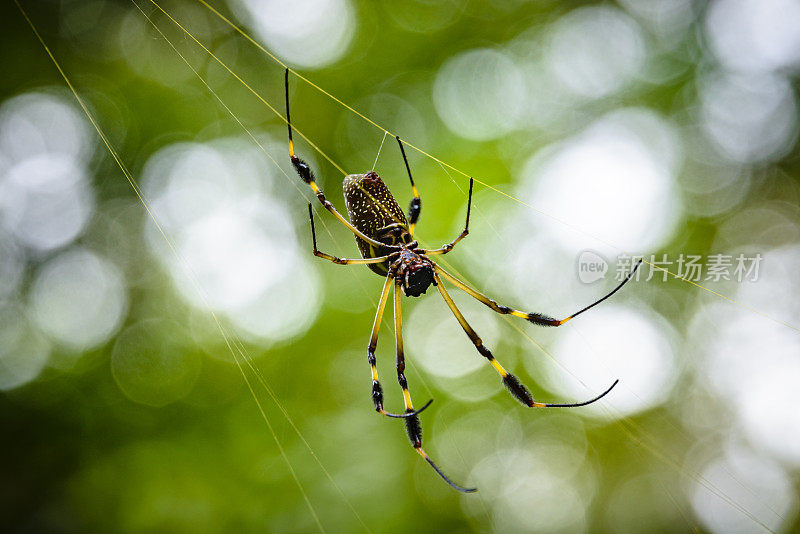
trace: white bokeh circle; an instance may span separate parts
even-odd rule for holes
[[[705,29],[711,49],[720,61],[728,68],[741,71],[762,72],[796,67],[800,61],[800,3],[796,0],[716,0],[711,5],[707,12]]]
[[[558,395],[558,402],[572,402],[584,400],[602,392],[618,379],[620,383],[601,401],[585,408],[585,413],[604,418],[616,418],[642,412],[658,405],[666,400],[677,378],[678,371],[673,346],[675,335],[668,323],[661,317],[642,309],[635,309],[609,303],[595,309],[566,326],[551,351],[558,364],[546,366],[544,375],[546,387]]]
[[[612,256],[624,251],[632,254],[657,248],[670,237],[680,214],[680,203],[674,183],[682,158],[680,144],[671,124],[650,111],[638,109],[612,112],[601,118],[580,134],[548,149],[528,161],[522,172],[524,179],[518,196],[535,209],[526,212],[531,222],[550,235],[569,254],[590,247],[605,255]]]
[[[475,352],[474,346],[446,305],[438,295],[434,294],[418,301],[407,320],[404,329],[409,354],[414,354],[415,362],[428,373],[439,378],[450,379],[460,378],[487,367],[485,359]],[[481,304],[464,295],[458,290],[450,286],[448,290],[459,308],[475,331],[479,333],[486,346],[495,347],[500,337],[500,327],[495,316]],[[429,291],[437,291],[432,285]]]
[[[511,58],[502,52],[490,49],[473,49],[458,54],[446,61],[437,73],[433,89],[433,100],[438,116],[452,133],[467,139],[485,141],[499,137],[517,128],[527,101],[527,90],[522,71]]]
[[[223,313],[239,332],[263,344],[269,344],[290,338],[305,331],[317,316],[322,289],[316,271],[307,264],[312,255],[300,250],[286,199],[271,191],[284,189],[284,183],[272,184],[287,177],[264,165],[262,152],[240,139],[221,139],[207,143],[179,143],[165,147],[153,155],[146,164],[143,176],[144,189],[169,244],[165,244],[164,236],[149,220],[145,220],[147,243],[157,259],[166,266],[181,296],[194,307]]]
[[[735,162],[743,163],[769,161],[782,157],[795,145],[798,127],[797,105],[790,81],[780,74],[737,75],[726,73],[713,73],[701,79],[699,84],[701,121],[703,131],[721,155]]]
[[[12,389],[23,385],[35,379],[41,373],[48,361],[51,349],[50,344],[27,319],[24,309],[18,306],[0,304],[0,391]]]
[[[709,532],[723,534],[738,534],[761,533],[766,529],[773,532],[781,531],[783,526],[791,524],[797,512],[798,504],[793,482],[787,473],[777,464],[742,450],[730,450],[724,455],[713,460],[701,468],[688,492],[693,510]]]
[[[90,141],[93,134],[81,111],[64,98],[44,92],[31,92],[6,100],[0,108],[0,155],[12,162],[20,162],[30,158],[44,155],[59,156],[73,161],[77,164],[85,164],[92,153],[93,145]]]
[[[94,209],[93,194],[89,185],[85,169],[80,167],[73,159],[54,154],[44,154],[27,158],[10,168],[4,180],[0,181],[0,224],[22,244],[37,251],[48,251],[67,245],[83,232]]]
[[[335,62],[346,52],[355,32],[356,20],[354,9],[349,0],[294,0],[290,2],[283,2],[276,0],[237,0],[231,4],[241,16],[249,20],[257,37],[273,52],[290,62],[298,66],[311,69],[321,68]]]
[[[31,313],[39,328],[60,344],[73,351],[85,351],[106,342],[119,328],[127,308],[127,297],[123,275],[113,262],[87,249],[76,248],[64,252],[51,259],[40,268],[33,282],[29,297]]]
[[[592,6],[573,10],[555,23],[547,50],[546,60],[549,69],[553,72],[563,88],[575,95],[586,98],[598,98],[612,94],[620,90],[632,81],[643,67],[647,52],[644,33],[635,20],[619,9],[605,6]]]

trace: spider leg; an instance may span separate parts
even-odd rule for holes
[[[383,407],[383,391],[378,376],[375,353],[377,346],[378,332],[393,280],[393,275],[390,273],[386,278],[382,291],[377,310],[371,333],[370,341],[368,347],[368,361],[371,367],[372,381],[372,398],[376,411],[383,415],[395,418],[414,418],[431,404],[432,400],[417,411],[412,410],[403,414],[396,414],[385,411]]]
[[[408,161],[404,149],[403,143],[398,135],[396,136],[408,174],[412,190],[413,196],[412,200],[410,202],[408,211],[409,233],[413,237],[416,224],[421,213],[421,199],[418,191],[415,185]]]
[[[414,411],[411,397],[405,375],[405,365],[402,332],[401,307],[401,284],[399,280],[395,280],[394,303],[394,316],[397,357],[397,373],[398,381],[403,391],[405,411],[408,416],[404,419],[407,435],[413,447],[452,488],[465,493],[477,492],[477,488],[465,488],[456,484],[442,472],[440,468],[434,463],[422,448],[422,427],[417,414],[423,410]],[[431,399],[422,409],[424,410],[432,401]]]
[[[470,214],[474,179],[470,177],[470,181],[466,221],[465,226],[461,233],[451,242],[438,249],[430,250],[419,250],[419,252],[428,255],[435,255],[446,254],[452,250],[459,241],[466,237],[469,233],[469,222]]]
[[[393,246],[389,246],[379,242],[369,237],[357,229],[345,218],[338,212],[331,202],[327,200],[323,192],[316,183],[313,172],[308,164],[301,159],[295,154],[292,136],[292,130],[289,111],[289,90],[288,79],[289,71],[287,67],[285,74],[286,121],[287,121],[289,144],[289,153],[291,161],[296,171],[303,181],[309,185],[322,205],[330,212],[356,236],[376,247],[391,248],[400,248]]]
[[[457,287],[496,312],[502,314],[508,314],[525,319],[534,324],[545,326],[559,326],[599,304],[609,298],[622,288],[632,277],[643,261],[640,259],[631,271],[621,283],[610,292],[598,300],[567,317],[563,319],[557,319],[543,314],[532,312],[524,312],[500,305],[494,300],[472,288],[454,276],[447,272],[438,265],[435,265],[435,271],[444,278],[452,283]]]
[[[480,354],[488,360],[500,375],[505,386],[516,399],[526,406],[535,408],[554,407],[575,407],[588,405],[600,399],[610,392],[618,382],[617,380],[604,392],[596,397],[589,400],[577,403],[545,403],[535,402],[528,388],[521,383],[516,376],[506,371],[494,357],[489,349],[483,345],[482,340],[465,319],[444,287],[437,272],[435,272],[434,277],[437,288],[450,309]]]
[[[409,392],[407,380],[405,376],[405,366],[404,351],[402,333],[401,304],[401,283],[399,279],[395,279],[394,302],[394,321],[396,344],[396,363],[398,383],[402,388],[406,412],[414,411],[411,397]],[[413,418],[407,418],[406,423],[407,427],[411,423]]]
[[[380,263],[388,259],[389,255],[373,258],[363,258],[353,259],[339,258],[320,251],[317,248],[314,220],[312,206],[309,202],[308,207],[312,234],[313,254],[317,257],[319,257],[340,265],[365,264],[371,264]]]

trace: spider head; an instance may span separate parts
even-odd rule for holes
[[[403,289],[406,296],[417,297],[425,293],[429,286],[435,284],[433,267],[426,262],[415,262],[406,268],[402,281]]]

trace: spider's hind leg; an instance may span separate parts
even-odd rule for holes
[[[509,391],[518,401],[527,406],[535,408],[556,407],[575,407],[587,405],[597,401],[609,393],[618,382],[618,379],[603,393],[592,399],[577,403],[544,403],[536,402],[527,387],[522,384],[515,375],[507,371],[495,358],[489,349],[483,344],[482,340],[462,315],[442,283],[438,273],[442,270],[437,266],[434,276],[437,288],[453,314],[480,354],[486,358],[501,376],[504,384]]]
[[[418,415],[423,410],[433,401],[430,401],[420,410],[414,411],[411,397],[405,375],[405,364],[402,333],[401,306],[401,282],[396,279],[394,295],[394,311],[395,333],[397,353],[397,377],[403,392],[405,407],[405,413],[409,415],[404,421],[408,437],[416,452],[426,460],[429,464],[450,486],[459,491],[466,493],[476,492],[478,488],[464,488],[452,482],[430,458],[422,447],[422,427]]]
[[[371,368],[372,384],[372,398],[374,405],[376,411],[383,415],[394,418],[414,418],[431,404],[432,400],[427,403],[420,409],[416,411],[412,409],[402,414],[396,414],[388,412],[384,409],[383,402],[383,391],[379,379],[377,369],[377,363],[375,353],[377,346],[378,335],[381,322],[390,291],[394,276],[390,273],[385,280],[375,317],[371,333],[370,341],[368,347],[368,362]]]
[[[508,314],[525,319],[530,322],[542,326],[560,326],[579,315],[598,305],[609,298],[621,289],[627,282],[631,280],[642,262],[641,258],[623,281],[607,294],[598,300],[563,319],[557,319],[544,314],[533,312],[524,312],[500,305],[494,300],[476,290],[443,269],[439,265],[435,265],[436,272],[460,289],[485,305],[494,311],[501,314]]]

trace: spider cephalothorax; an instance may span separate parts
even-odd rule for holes
[[[390,255],[389,259],[391,262],[389,271],[393,274],[394,278],[400,281],[404,292],[406,296],[417,297],[425,293],[427,289],[431,284],[436,285],[434,274],[434,263],[423,255],[416,253],[412,250],[404,247],[400,252]],[[394,261],[391,260],[396,255]]]
[[[431,285],[435,286],[445,302],[479,353],[493,366],[512,395],[525,406],[536,408],[582,406],[595,402],[610,392],[617,382],[595,398],[579,403],[560,404],[535,402],[530,392],[517,377],[503,368],[463,316],[442,283],[443,278],[496,312],[522,318],[539,326],[559,326],[610,297],[631,278],[639,264],[631,271],[626,279],[607,295],[566,318],[559,320],[544,314],[524,312],[499,304],[446,271],[428,256],[448,254],[468,233],[473,184],[470,178],[465,228],[453,241],[437,249],[422,249],[414,239],[414,230],[421,211],[421,200],[413,179],[401,139],[397,138],[411,184],[413,196],[406,216],[385,184],[374,171],[346,176],[342,185],[350,220],[345,219],[326,198],[316,183],[310,167],[295,155],[292,140],[292,129],[289,117],[288,68],[285,79],[286,101],[286,117],[288,126],[290,159],[298,174],[312,189],[323,206],[354,234],[361,256],[357,259],[340,258],[317,250],[312,205],[308,204],[314,255],[341,265],[364,264],[384,279],[367,351],[372,379],[372,399],[376,411],[389,417],[404,419],[407,433],[413,447],[436,471],[446,482],[459,491],[472,492],[475,488],[463,488],[453,483],[422,450],[422,431],[418,414],[430,405],[431,400],[420,409],[414,410],[406,379],[401,320],[401,290],[406,296],[417,297],[425,293]],[[402,389],[405,408],[403,413],[392,413],[384,410],[382,389],[378,376],[376,354],[379,328],[392,286],[394,286],[394,320],[397,355],[396,367],[398,382]]]

